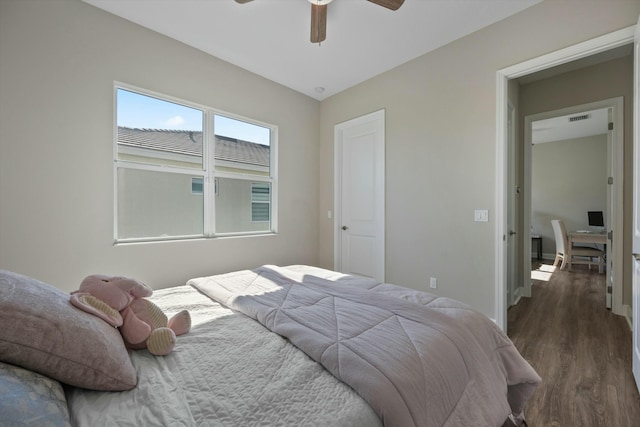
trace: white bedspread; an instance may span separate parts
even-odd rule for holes
[[[73,425],[81,426],[351,426],[373,427],[382,425],[374,412],[352,389],[335,378],[327,371],[283,338],[266,330],[263,326],[251,319],[219,305],[188,285],[156,291],[152,299],[170,316],[184,308],[190,311],[193,322],[191,333],[179,337],[174,353],[163,357],[152,356],[145,350],[132,351],[132,359],[138,373],[138,386],[130,392],[101,392],[67,388],[67,397]]]

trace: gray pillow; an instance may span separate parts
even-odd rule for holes
[[[68,294],[37,280],[11,272],[0,270],[0,347],[0,361],[20,366],[77,387],[98,390],[127,390],[135,387],[137,380],[136,373],[119,331],[101,319],[78,309],[71,305]]]
[[[61,385],[58,381],[20,367],[0,362],[0,403],[1,425],[19,427],[17,426],[64,427],[71,426],[64,392]]]

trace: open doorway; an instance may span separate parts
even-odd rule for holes
[[[518,237],[512,241],[508,239],[509,231],[507,224],[508,212],[508,195],[511,190],[518,187],[518,183],[508,182],[508,129],[507,122],[509,101],[513,101],[514,97],[510,92],[513,80],[540,73],[558,74],[558,66],[580,68],[585,64],[577,64],[576,61],[588,62],[594,59],[601,61],[601,55],[607,55],[619,48],[630,46],[634,39],[634,27],[629,27],[528,61],[497,71],[497,149],[496,198],[496,279],[495,322],[506,331],[507,289],[507,262],[508,244],[516,244],[522,249],[521,256],[530,260],[531,242],[530,222],[525,217],[530,215],[530,206],[524,206],[524,199],[519,208],[519,215],[526,220],[521,221],[516,232]],[[515,174],[524,178],[528,173]],[[527,281],[523,279],[521,286],[526,286]],[[527,267],[523,265],[523,270],[527,272]],[[583,89],[586,94],[590,88]],[[520,163],[520,169],[526,165]],[[519,111],[521,117],[524,112]]]
[[[547,248],[538,252],[535,258],[546,260],[548,265],[554,260],[556,243],[550,220],[561,219],[571,234],[585,246],[593,247],[606,252],[605,285],[606,300],[602,302],[611,310],[615,298],[617,314],[622,314],[622,264],[623,195],[622,188],[624,173],[623,157],[624,145],[621,129],[619,117],[623,117],[624,100],[620,97],[612,99],[536,114],[525,118],[525,138],[524,163],[529,166],[530,176],[525,177],[524,193],[529,210],[528,221],[532,235],[538,236],[537,249]],[[596,223],[594,211],[602,214],[602,224]],[[529,275],[523,272],[525,286],[530,285]]]

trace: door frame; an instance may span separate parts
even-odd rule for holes
[[[607,144],[608,155],[607,160],[615,186],[615,193],[610,194],[615,203],[613,207],[607,206],[607,219],[610,224],[609,230],[613,230],[612,243],[609,247],[610,251],[616,254],[612,259],[608,259],[607,266],[612,261],[613,267],[606,270],[607,286],[612,273],[622,272],[624,255],[623,250],[623,209],[616,207],[623,205],[624,162],[623,158],[624,142],[624,100],[621,96],[613,98],[573,106],[526,116],[524,120],[524,158],[525,172],[523,181],[524,197],[523,225],[526,238],[526,231],[530,230],[532,206],[532,123],[536,121],[588,111],[606,109],[612,112],[612,116],[610,120],[613,124],[613,129],[608,132],[607,139],[611,138],[611,144]],[[618,315],[624,315],[622,302],[623,284],[623,274],[614,274],[612,288],[612,311]],[[531,247],[525,245],[523,277],[524,288],[523,293],[531,297]]]
[[[640,260],[637,255],[640,254],[640,223],[639,219],[640,211],[640,122],[639,114],[640,106],[640,17],[639,15],[636,27],[634,45],[633,106],[634,109],[633,120],[633,192],[632,239],[632,260],[633,265],[632,296],[632,307],[631,311],[632,323],[632,370],[637,388],[640,392],[640,281]]]
[[[378,181],[376,186],[379,190],[375,208],[378,221],[376,227],[376,279],[383,282],[385,278],[385,234],[386,230],[385,221],[385,182],[385,108],[377,111],[334,125],[334,269],[342,272],[342,229],[342,214],[343,208],[342,204],[343,160],[342,156],[343,150],[343,133],[345,129],[362,125],[371,122],[376,122],[377,143],[375,148],[380,161],[377,166],[380,168],[375,176]]]
[[[518,222],[518,217],[519,189],[517,176],[516,157],[517,150],[516,143],[517,139],[516,134],[516,127],[517,119],[516,114],[516,109],[509,100],[507,107],[507,121],[508,131],[507,138],[508,168],[507,172],[508,188],[507,201],[508,199],[507,220],[508,233],[507,238],[507,307],[516,304],[519,299],[524,295],[521,294],[523,287],[518,285],[520,281],[519,274],[519,265],[520,251],[518,250],[521,246],[520,234],[516,233],[519,227]]]
[[[507,128],[508,83],[510,79],[514,79],[579,59],[610,50],[634,42],[635,25],[567,47],[496,71],[496,177],[495,200],[496,223],[494,244],[495,252],[495,306],[494,319],[496,323],[505,332],[507,328],[507,299],[506,294],[507,256],[506,240],[508,231],[506,222],[508,205],[507,194]],[[524,229],[523,238],[528,233]]]

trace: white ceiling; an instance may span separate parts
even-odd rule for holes
[[[608,133],[608,108],[603,109],[588,111],[536,121],[532,123],[532,144],[558,141],[590,136],[604,134]],[[570,121],[569,118],[578,116],[589,116],[583,120]]]
[[[327,39],[320,45],[309,43],[311,5],[308,0],[255,0],[243,5],[230,0],[82,0],[88,3],[189,45],[316,99],[321,100],[529,7],[543,0],[408,0],[395,12],[363,0],[333,0],[328,8]],[[606,110],[590,111],[590,120],[568,122],[568,116],[533,122],[533,143],[554,141],[606,133],[607,121]],[[519,79],[522,84],[592,64],[574,62],[566,65],[564,69],[556,68]],[[600,62],[631,53],[629,47],[591,60]]]
[[[364,0],[335,0],[328,6],[327,39],[320,45],[309,43],[311,6],[308,0],[255,0],[246,4],[239,4],[232,0],[82,0],[88,3],[189,45],[316,99],[321,100],[527,8],[543,0],[408,0],[395,12]]]

